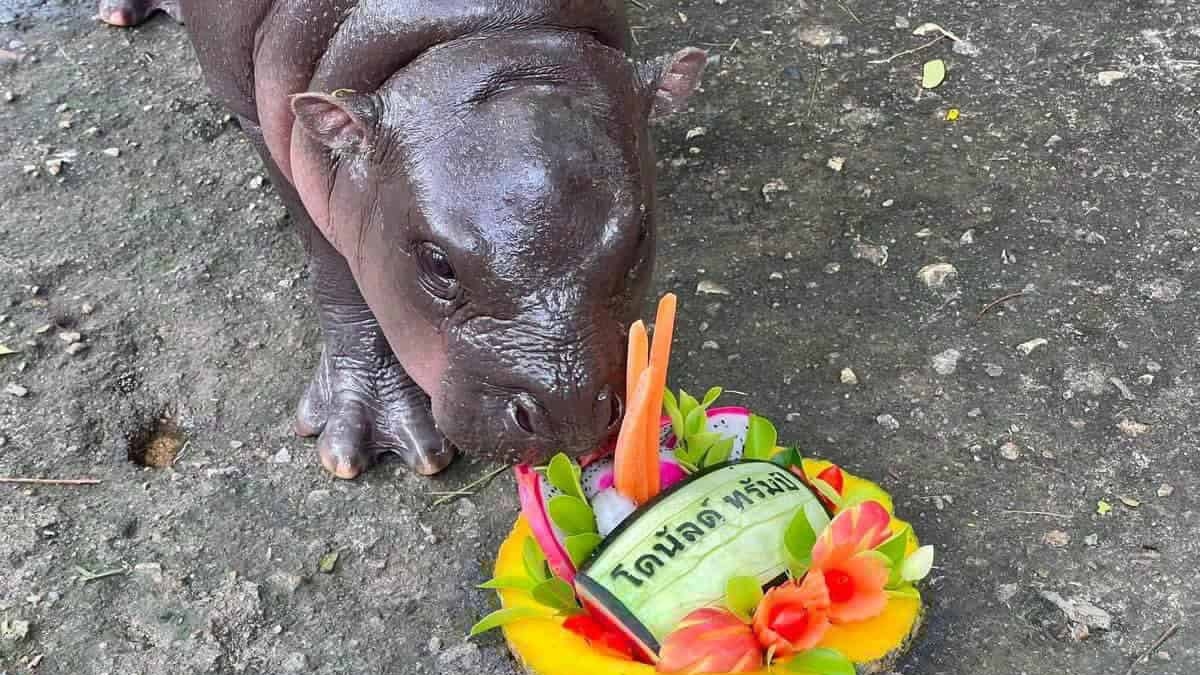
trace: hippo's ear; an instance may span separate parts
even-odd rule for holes
[[[368,95],[352,94],[344,95],[340,92],[325,94],[309,92],[290,96],[291,107],[297,121],[308,135],[329,149],[337,151],[360,151],[366,148],[376,122],[376,109],[373,98]]]
[[[703,72],[707,64],[707,52],[697,48],[687,48],[668,57],[645,65],[642,70],[643,79],[653,95],[651,117],[662,117],[685,110],[688,101],[700,85]]]

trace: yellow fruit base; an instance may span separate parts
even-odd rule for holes
[[[593,648],[581,637],[563,628],[561,619],[529,619],[507,625],[502,629],[510,650],[530,675],[655,675],[653,666],[633,662]],[[860,675],[885,672],[905,650],[919,629],[923,612],[920,599],[892,598],[884,612],[872,620],[851,624],[833,626],[818,646],[838,650],[856,664]],[[525,576],[522,552],[525,540],[530,537],[529,527],[523,518],[518,518],[509,536],[501,545],[494,572],[497,577]],[[845,492],[860,489],[873,489],[880,492],[879,500],[892,517],[891,525],[893,532],[899,532],[907,523],[895,517],[891,499],[871,482],[845,472]],[[528,593],[517,590],[499,591],[502,606],[541,608]],[[804,470],[812,478],[829,466],[829,462],[805,459]],[[916,534],[910,538],[909,553],[917,549]]]

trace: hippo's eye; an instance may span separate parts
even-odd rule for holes
[[[424,243],[417,249],[417,256],[422,284],[428,292],[442,299],[451,299],[457,294],[458,284],[456,274],[444,250],[432,243]]]

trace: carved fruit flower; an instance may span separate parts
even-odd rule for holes
[[[818,572],[807,574],[801,582],[791,581],[771,589],[764,597],[756,609],[753,623],[755,632],[760,643],[767,648],[774,647],[775,656],[783,658],[816,647],[831,625],[828,616],[830,601],[823,575]]]
[[[822,575],[829,598],[829,618],[834,623],[849,623],[873,618],[883,611],[887,603],[885,588],[889,575],[888,564],[873,549],[892,536],[889,529],[890,515],[878,502],[864,502],[838,514],[822,532],[813,547],[811,568],[808,576]]]
[[[701,608],[687,615],[673,632],[667,636],[663,643],[657,668],[659,673],[690,674],[755,672],[763,667],[763,651],[751,627],[727,610],[719,608]]]

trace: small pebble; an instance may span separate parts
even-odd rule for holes
[[[948,263],[934,263],[936,264],[926,265],[919,270],[917,276],[920,281],[927,287],[935,290],[944,288],[950,282],[957,278],[958,273],[956,268],[952,265]]]
[[[984,365],[985,373],[989,376],[994,378],[1002,375],[1004,371],[1003,372],[1003,367],[997,364],[988,363]]]
[[[1045,338],[1038,338],[1019,344],[1016,349],[1026,357],[1036,349],[1049,343]]]
[[[88,349],[88,344],[77,342],[68,345],[65,349],[66,353],[73,356],[77,355]]]
[[[1109,70],[1098,72],[1097,79],[1101,86],[1110,86],[1114,83],[1127,77],[1126,73],[1122,71]]]
[[[840,379],[841,383],[849,385],[856,385],[859,383],[859,379],[855,372],[850,368],[847,367],[842,369],[840,373]]]
[[[1099,542],[1099,537],[1097,533],[1093,533],[1086,536],[1083,541],[1085,545],[1092,547],[1097,546]]]
[[[960,244],[965,245],[969,245],[975,243],[975,232],[972,228],[963,233],[960,237]]]
[[[12,103],[17,100],[17,96],[14,92],[10,90],[6,90],[4,93],[3,98],[6,103]]]
[[[86,316],[94,313],[95,309],[94,305],[90,303],[83,303],[80,310],[82,314]]]
[[[1058,530],[1051,530],[1044,535],[1043,542],[1053,548],[1062,548],[1067,546],[1070,541],[1070,535],[1064,531]]]
[[[932,357],[931,362],[932,367],[936,373],[943,376],[952,374],[956,371],[958,362],[962,355],[960,351],[956,349],[948,349]]]
[[[68,344],[73,344],[79,342],[83,336],[78,332],[68,331],[66,332],[62,332],[58,334],[59,339]]]
[[[840,263],[832,262],[827,264],[824,268],[824,272],[827,274],[834,274],[839,272],[841,268]]]
[[[886,429],[894,431],[900,429],[900,424],[894,416],[890,414],[881,414],[874,419],[878,424]]]
[[[835,156],[830,158],[827,162],[827,167],[836,172],[841,172],[843,169],[845,161],[845,157],[839,157]]]
[[[290,463],[292,458],[290,452],[287,448],[282,448],[272,456],[271,461],[277,464],[283,464]]]
[[[1117,426],[1120,431],[1127,436],[1132,437],[1137,437],[1146,433],[1151,429],[1148,425],[1129,419],[1122,419]]]
[[[1164,498],[1168,497],[1172,495],[1174,491],[1174,487],[1169,484],[1165,483],[1159,486],[1156,493],[1159,497]]]
[[[1020,450],[1018,445],[1010,441],[1003,444],[1000,448],[1000,455],[1005,459],[1011,461],[1017,461],[1020,457]]]
[[[711,340],[707,340],[702,344],[701,348],[705,350],[719,350],[719,344],[715,341]]]
[[[908,18],[901,16],[894,16],[894,24],[895,28],[900,29],[906,29],[910,27],[910,22]]]
[[[697,284],[696,293],[698,294],[721,295],[730,295],[731,293],[727,288],[715,282],[707,280],[702,280]]]
[[[22,398],[28,396],[29,390],[25,387],[15,383],[10,383],[4,388],[5,393],[15,397]]]
[[[103,154],[109,157],[115,158],[120,156],[120,149],[116,147],[110,147],[102,150],[102,154]]]

